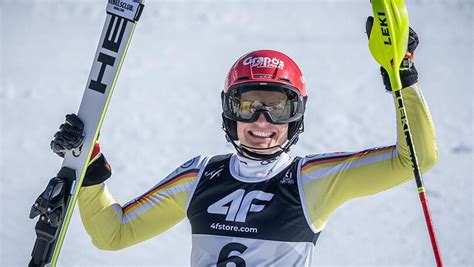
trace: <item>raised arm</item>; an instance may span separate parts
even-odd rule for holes
[[[316,229],[322,229],[333,211],[345,202],[352,199],[377,193],[396,186],[413,178],[413,172],[408,147],[406,143],[399,114],[397,112],[397,141],[396,145],[375,148],[353,153],[339,153],[325,154],[306,157],[302,163],[302,171],[303,193],[310,220]],[[436,163],[438,155],[435,132],[430,113],[417,84],[417,73],[412,64],[401,72],[402,79],[405,87],[402,91],[412,135],[421,171],[425,172]],[[407,55],[413,61],[413,51],[416,45],[408,51]],[[390,90],[389,80],[384,78],[386,88]]]

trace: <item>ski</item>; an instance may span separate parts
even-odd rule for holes
[[[144,0],[108,0],[106,8],[106,18],[89,76],[79,109],[77,114],[84,124],[84,132],[85,140],[80,150],[66,153],[60,170],[57,175],[50,180],[44,192],[37,199],[30,210],[30,219],[40,216],[35,226],[36,238],[29,265],[30,267],[49,266],[56,266],[69,223],[71,218],[89,161],[93,146],[96,141],[122,65],[136,26],[144,6]]]

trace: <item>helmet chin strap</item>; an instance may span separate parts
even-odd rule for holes
[[[304,133],[304,123],[302,119],[301,119],[296,126],[296,131],[293,135],[291,139],[286,141],[284,144],[271,147],[267,148],[255,148],[236,143],[236,140],[233,139],[231,134],[226,124],[224,118],[222,129],[225,133],[227,141],[231,143],[234,147],[238,153],[240,155],[249,159],[256,160],[270,160],[274,159],[278,157],[283,153],[289,152],[290,147],[298,141],[299,134]],[[259,153],[259,151],[269,151],[277,149],[279,150],[271,154]]]

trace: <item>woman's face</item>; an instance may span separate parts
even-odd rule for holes
[[[278,145],[282,145],[288,138],[288,123],[284,124],[275,124],[268,122],[264,115],[261,113],[256,121],[248,123],[237,121],[237,135],[241,144],[248,147],[262,149],[274,147]],[[256,91],[247,93],[246,96],[250,98],[261,99],[266,102],[278,101],[280,96],[277,94],[273,94],[269,92]],[[259,153],[266,153],[270,154],[275,152],[272,150],[268,151],[260,151]]]

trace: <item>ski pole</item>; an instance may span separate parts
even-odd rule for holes
[[[416,183],[418,190],[419,197],[423,210],[426,223],[430,237],[431,242],[436,262],[438,267],[442,267],[443,265],[438,244],[436,237],[431,215],[426,194],[419,167],[418,161],[413,143],[411,134],[408,122],[408,118],[406,116],[406,111],[403,100],[401,90],[397,90],[393,92],[395,94],[398,112],[400,113],[405,137],[408,146],[410,151],[410,158],[412,162],[413,171],[415,178]]]
[[[407,114],[401,92],[402,86],[399,72],[401,63],[406,52],[409,30],[409,24],[408,13],[405,5],[404,0],[371,0],[374,17],[374,25],[377,29],[370,34],[369,47],[372,54],[379,64],[383,66],[389,75],[390,80],[397,104],[397,112],[399,112],[404,134],[408,147],[414,175],[429,234],[437,266],[442,267],[443,265],[439,248],[424,186],[409,125]]]

